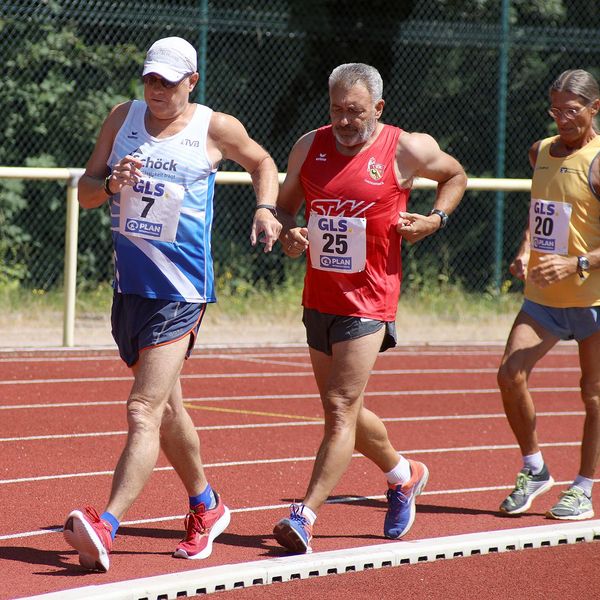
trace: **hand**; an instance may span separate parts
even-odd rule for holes
[[[435,214],[427,216],[416,213],[412,213],[400,212],[398,222],[396,226],[396,230],[408,243],[414,243],[430,235],[438,230],[440,225],[440,217]]]
[[[577,271],[577,261],[576,257],[563,256],[554,254],[548,254],[540,257],[539,264],[529,271],[529,278],[532,282],[540,287],[546,287],[567,277]]]
[[[516,256],[512,263],[510,264],[509,269],[510,273],[519,280],[524,281],[527,276],[527,272],[529,257],[529,253],[527,253]]]
[[[291,258],[297,258],[303,254],[309,246],[308,235],[308,229],[305,227],[296,227],[287,231],[282,237],[281,242],[284,253]]]
[[[252,246],[255,246],[259,241],[264,244],[264,252],[267,253],[271,251],[280,234],[283,225],[277,220],[269,210],[264,208],[256,210],[252,225],[250,238]]]
[[[132,186],[139,182],[144,175],[141,171],[142,163],[140,159],[128,154],[114,165],[109,179],[108,186],[113,193],[117,193],[124,187],[128,185]]]

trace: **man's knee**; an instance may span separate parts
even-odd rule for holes
[[[497,375],[497,383],[501,390],[509,391],[512,389],[521,387],[527,383],[527,373],[520,363],[514,359],[509,357],[508,359],[504,360],[499,369]]]
[[[152,398],[137,394],[130,396],[127,405],[127,416],[130,429],[139,430],[157,430],[160,426],[164,410],[164,406],[158,403]]]
[[[355,429],[358,417],[358,413],[356,405],[357,399],[348,398],[347,396],[332,395],[328,395],[324,403],[324,409],[325,425],[328,430],[343,430],[349,428]]]
[[[583,378],[581,380],[581,393],[583,402],[587,413],[591,412],[600,413],[600,380],[596,379],[588,381]]]
[[[193,423],[189,414],[183,406],[177,407],[173,407],[171,403],[167,403],[163,411],[160,423],[160,432],[163,437],[167,436],[172,432],[180,432],[187,427],[191,427],[193,430]]]

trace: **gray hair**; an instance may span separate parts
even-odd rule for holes
[[[338,84],[348,89],[357,84],[363,84],[370,94],[374,103],[382,99],[383,89],[383,81],[381,75],[375,67],[361,63],[347,63],[337,66],[331,73],[329,77],[329,89]]]
[[[585,102],[590,103],[600,97],[600,91],[598,83],[591,73],[581,69],[573,69],[562,72],[550,87],[550,93],[554,91],[563,92],[568,92],[580,96]]]

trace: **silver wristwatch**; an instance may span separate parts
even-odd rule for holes
[[[580,278],[585,278],[585,272],[589,271],[590,266],[590,262],[586,256],[581,255],[577,257],[577,272]]]

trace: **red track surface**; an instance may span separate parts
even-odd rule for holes
[[[130,510],[116,540],[109,574],[85,574],[59,532],[45,532],[60,527],[69,511],[89,503],[101,510],[107,501],[112,471],[125,440],[125,401],[131,383],[130,374],[114,353],[50,352],[0,354],[0,574],[0,599],[12,598],[206,567],[266,559],[284,555],[271,536],[272,525],[287,512],[287,505],[303,496],[321,434],[321,409],[305,348],[245,348],[224,350],[199,349],[183,370],[183,391],[200,434],[208,478],[233,512],[230,528],[216,541],[212,556],[203,562],[175,560],[170,555],[181,536],[187,498],[177,478],[162,456],[145,491]],[[503,414],[495,378],[501,347],[422,347],[399,348],[380,355],[367,390],[366,405],[384,418],[396,449],[428,464],[431,475],[427,490],[417,503],[417,519],[406,540],[554,524],[543,516],[565,485],[558,486],[535,502],[531,512],[519,518],[503,518],[496,509],[512,485],[520,465],[518,449]],[[297,581],[228,592],[223,597],[318,598],[386,598],[400,595],[406,598],[559,598],[600,583],[600,543],[580,544],[458,559]],[[557,482],[570,482],[577,471],[583,414],[578,389],[579,374],[576,346],[563,344],[542,361],[530,381],[539,414],[538,425],[545,458]],[[334,492],[337,502],[321,509],[312,546],[315,552],[382,544],[385,483],[375,466],[358,456]],[[375,499],[344,500],[345,496]]]

